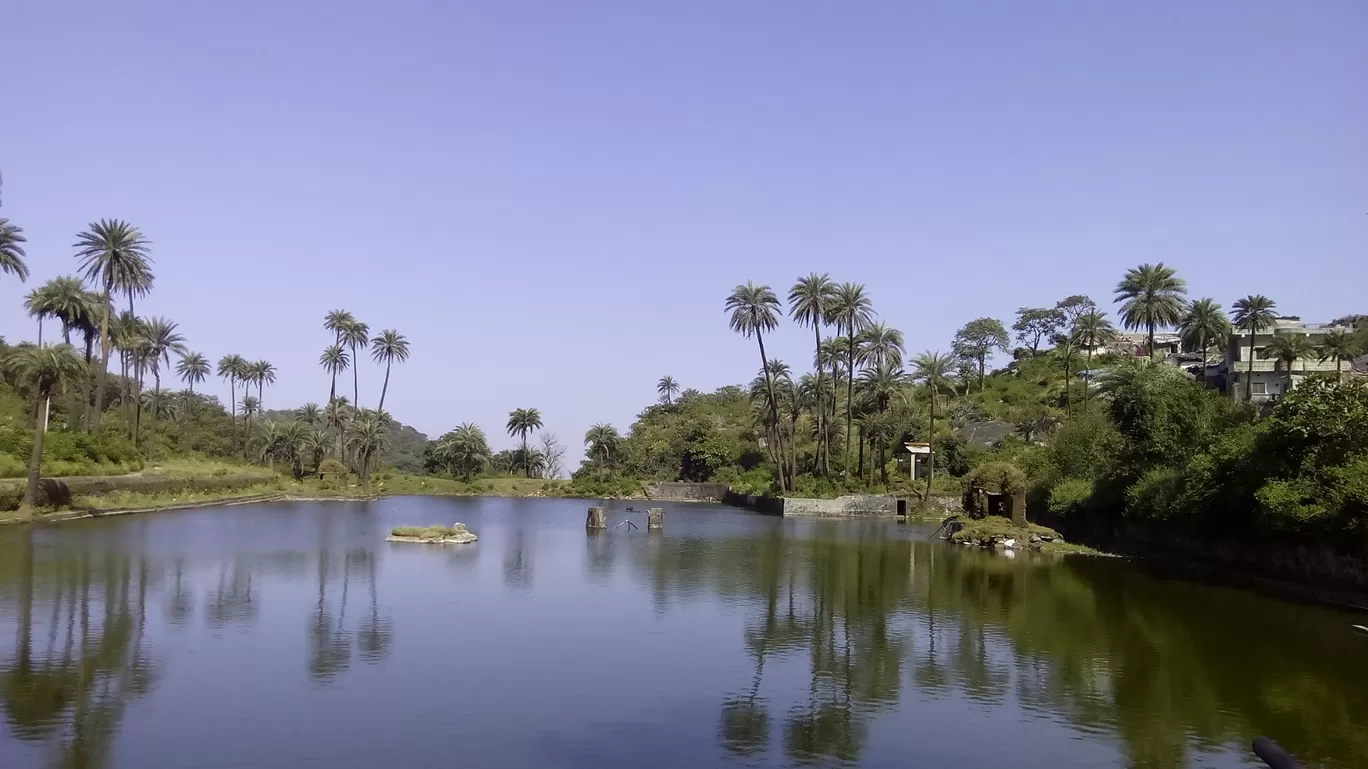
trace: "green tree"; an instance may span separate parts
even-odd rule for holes
[[[295,414],[296,420],[311,427],[319,424],[322,419],[322,411],[317,403],[309,402],[297,409]]]
[[[149,366],[153,372],[155,383],[152,414],[154,424],[161,406],[161,384],[160,373],[164,364],[169,371],[171,365],[170,358],[171,353],[183,354],[185,350],[184,337],[178,330],[178,324],[174,321],[161,317],[153,317],[146,322],[143,329]]]
[[[25,260],[26,254],[22,244],[26,242],[22,228],[15,225],[7,218],[0,217],[0,272],[17,275],[21,282],[26,282],[29,273]]]
[[[674,397],[679,393],[680,389],[679,385],[672,376],[666,375],[659,379],[657,385],[657,392],[661,400],[667,405],[672,405]]]
[[[1185,281],[1177,277],[1175,270],[1160,263],[1154,264],[1144,264],[1127,272],[1115,289],[1115,301],[1121,303],[1120,318],[1126,328],[1137,329],[1144,328],[1148,336],[1148,355],[1154,357],[1154,340],[1156,328],[1175,326],[1181,321],[1185,305],[1186,287]]]
[[[29,512],[36,506],[45,434],[44,416],[47,412],[50,400],[54,393],[76,381],[84,372],[84,365],[72,346],[65,344],[43,347],[20,346],[11,350],[5,361],[6,366],[22,384],[31,389],[34,395],[33,417],[34,423],[34,438],[22,502],[23,511]]]
[[[996,350],[1006,350],[1009,340],[1007,332],[1002,323],[996,319],[984,317],[969,322],[956,334],[953,344],[953,349],[956,356],[975,365],[981,390],[986,387],[986,359]]]
[[[409,344],[405,337],[392,329],[386,329],[372,339],[371,355],[374,361],[385,364],[385,374],[382,392],[377,410],[382,412],[393,362],[404,362],[409,358],[410,352]]]
[[[1214,345],[1223,347],[1228,341],[1231,329],[1230,323],[1223,312],[1220,304],[1209,298],[1203,298],[1192,302],[1179,324],[1179,328],[1183,345],[1188,350],[1201,351],[1203,358],[1201,381],[1205,383],[1209,350]]]
[[[1363,354],[1364,348],[1358,336],[1352,331],[1337,328],[1326,333],[1319,348],[1319,360],[1323,362],[1331,359],[1335,360],[1337,377],[1342,374],[1342,363],[1346,360],[1352,360]]]
[[[595,423],[586,433],[584,437],[584,443],[590,455],[600,460],[604,469],[608,470],[613,467],[615,458],[620,450],[622,442],[622,437],[612,425],[601,423]]]
[[[337,396],[335,387],[337,375],[347,369],[351,360],[345,347],[340,344],[334,344],[327,347],[320,356],[319,363],[331,375],[331,382],[329,402],[336,400]]]
[[[366,410],[362,410],[354,416],[347,428],[347,442],[355,463],[357,472],[362,485],[368,486],[370,475],[378,459],[388,445],[389,430],[383,413]]]
[[[1113,344],[1117,337],[1117,333],[1105,313],[1094,308],[1077,316],[1072,325],[1071,338],[1074,344],[1085,351],[1088,375],[1085,379],[1084,396],[1084,412],[1088,410],[1089,399],[1093,374],[1091,361],[1093,353],[1096,348]]]
[[[150,266],[150,244],[137,228],[121,220],[101,220],[91,224],[87,230],[79,234],[74,248],[85,278],[100,288],[101,321],[100,325],[101,363],[95,382],[96,401],[89,427],[92,432],[98,431],[105,393],[110,345],[109,327],[112,296],[113,291],[125,291],[131,297],[136,293],[146,293],[151,287],[153,276]]]
[[[435,455],[440,465],[449,472],[462,478],[467,481],[484,470],[490,460],[491,455],[484,432],[477,424],[467,422],[459,425],[451,432],[443,436],[436,444]]]
[[[1234,327],[1249,332],[1249,356],[1245,388],[1245,401],[1250,401],[1252,394],[1252,385],[1255,354],[1255,340],[1259,332],[1272,327],[1276,319],[1275,302],[1262,295],[1250,295],[1234,302],[1232,319]]]
[[[876,368],[882,367],[886,364],[896,367],[902,366],[904,351],[904,338],[902,332],[881,322],[873,322],[860,332],[857,349],[861,351],[865,363],[871,364]]]
[[[1041,341],[1052,338],[1067,323],[1064,311],[1059,308],[1036,308],[1022,307],[1017,310],[1017,317],[1011,329],[1016,332],[1017,339],[1023,346],[1029,346],[1033,355],[1038,352]]]
[[[210,362],[202,354],[187,351],[182,353],[176,367],[177,373],[186,384],[190,392],[193,393],[195,385],[204,381],[211,372]]]
[[[230,408],[229,412],[235,428],[237,411],[236,390],[237,384],[240,380],[240,376],[246,367],[246,361],[240,355],[230,354],[222,357],[217,363],[217,375],[221,378],[227,379],[230,386]]]
[[[765,378],[770,403],[771,421],[778,425],[778,419],[773,380],[769,373],[769,362],[764,348],[763,333],[776,329],[780,305],[779,300],[770,287],[749,282],[736,286],[726,300],[724,308],[729,314],[729,328],[747,338],[756,337],[762,364],[762,374]],[[782,461],[778,468],[780,494],[786,493],[787,485]],[[776,455],[784,457],[782,441]]]
[[[827,410],[825,399],[827,389],[823,385],[822,378],[824,370],[822,328],[832,322],[829,313],[838,294],[837,286],[826,273],[820,274],[813,272],[795,282],[788,295],[789,316],[801,326],[813,328],[814,336],[814,363],[816,383],[813,389],[815,397],[815,419],[819,450],[818,472],[824,475],[829,473],[829,432],[826,428]]]
[[[857,359],[856,342],[857,333],[868,325],[873,319],[872,303],[863,285],[848,282],[839,285],[826,314],[839,333],[844,328],[847,337],[846,356],[846,396],[845,475],[849,477],[850,454],[853,419],[853,385]]]
[[[61,276],[50,280],[27,295],[25,302],[25,307],[30,316],[36,318],[39,324],[38,343],[41,347],[43,336],[43,319],[48,318],[56,318],[61,322],[64,342],[70,344],[70,332],[79,320],[92,313],[94,308],[81,280],[73,276]]]
[[[1078,351],[1078,348],[1069,334],[1056,334],[1053,340],[1054,347],[1053,352],[1065,372],[1063,381],[1064,389],[1063,396],[1066,415],[1072,415],[1071,393],[1073,373],[1072,368],[1072,362]]]
[[[935,437],[937,396],[940,387],[949,384],[949,377],[954,364],[954,356],[948,353],[943,354],[938,351],[926,351],[913,360],[912,380],[923,382],[929,391],[930,409],[930,421],[927,442],[933,442]],[[935,467],[935,453],[928,455],[927,496],[931,493]]]
[[[247,364],[246,368],[248,380],[257,387],[257,399],[259,404],[264,403],[264,386],[275,383],[277,379],[277,372],[273,364],[265,360],[258,360]]]
[[[359,409],[360,405],[359,394],[359,382],[357,369],[359,365],[358,350],[366,346],[369,342],[369,328],[367,324],[352,319],[343,329],[341,343],[347,346],[350,352],[350,359],[356,365],[352,365],[354,390],[352,401]]]
[[[1293,369],[1298,360],[1303,360],[1317,355],[1317,350],[1306,335],[1298,333],[1275,334],[1263,351],[1263,358],[1274,360],[1283,367],[1286,373],[1286,385],[1283,393],[1291,392],[1293,383],[1292,379]]]
[[[522,455],[525,459],[528,455],[528,437],[533,431],[542,428],[542,422],[539,412],[536,408],[519,408],[510,412],[506,427],[509,435],[520,439],[522,446]],[[526,477],[531,478],[531,463],[524,460],[524,468],[526,472]]]
[[[344,436],[346,428],[350,421],[352,414],[352,409],[345,396],[339,396],[332,399],[324,408],[324,416],[325,422],[329,429],[333,431],[335,443],[334,449],[336,458],[341,462],[344,457]]]

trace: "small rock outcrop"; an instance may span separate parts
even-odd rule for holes
[[[457,522],[450,527],[435,525],[425,527],[413,526],[402,526],[393,528],[387,540],[393,542],[412,542],[438,544],[468,544],[477,541],[477,536],[468,530],[465,524]]]

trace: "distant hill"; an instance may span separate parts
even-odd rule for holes
[[[395,420],[390,436],[389,447],[382,460],[382,464],[392,466],[403,471],[417,474],[424,472],[422,456],[429,439],[426,435],[409,426],[403,424]],[[295,418],[295,409],[288,410],[268,410],[263,413],[264,418],[274,420],[287,420]]]

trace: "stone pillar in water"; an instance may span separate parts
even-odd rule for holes
[[[604,507],[589,507],[586,522],[586,529],[606,529],[606,515]]]
[[[648,530],[663,530],[663,508],[650,508],[647,510]]]

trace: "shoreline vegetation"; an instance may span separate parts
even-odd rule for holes
[[[1273,298],[1251,293],[1223,308],[1213,297],[1191,297],[1176,269],[1161,262],[1128,269],[1113,290],[1114,316],[1086,294],[1017,309],[1011,323],[990,316],[968,320],[943,350],[908,353],[903,333],[879,317],[869,288],[816,273],[798,277],[785,294],[750,280],[720,297],[720,318],[756,356],[741,383],[703,392],[668,374],[625,432],[606,422],[593,425],[583,436],[583,460],[574,468],[537,407],[512,408],[502,428],[515,447],[494,452],[481,425],[464,422],[432,441],[396,422],[384,409],[403,396],[403,365],[414,351],[401,333],[372,328],[343,308],[326,312],[318,329],[319,401],[272,412],[263,405],[279,375],[273,363],[229,352],[216,361],[192,350],[178,322],[156,314],[151,240],[130,222],[102,218],[75,235],[73,275],[56,275],[28,293],[23,307],[36,322],[36,342],[0,340],[0,470],[3,519],[36,518],[50,479],[72,478],[74,499],[59,498],[59,507],[94,510],[144,509],[275,493],[318,499],[427,494],[638,498],[645,482],[723,483],[738,495],[828,498],[849,494],[889,494],[928,505],[933,497],[959,497],[975,473],[992,465],[1024,483],[1025,518],[1080,542],[1116,551],[1169,547],[1192,557],[1228,561],[1254,572],[1368,590],[1368,382],[1354,370],[1368,346],[1368,315],[1347,315],[1317,329],[1314,341],[1298,318],[1280,316]],[[23,227],[0,217],[0,279],[28,281]],[[806,351],[796,366],[775,357],[775,336],[792,332]],[[262,482],[215,490],[214,479],[245,472],[264,473]],[[367,359],[383,382],[376,392],[362,392],[358,370]],[[216,374],[228,387],[227,405],[196,388]],[[111,489],[92,480],[149,477],[140,491]],[[1256,358],[1263,360],[1260,387],[1253,385]],[[908,442],[927,452],[909,458]]]

